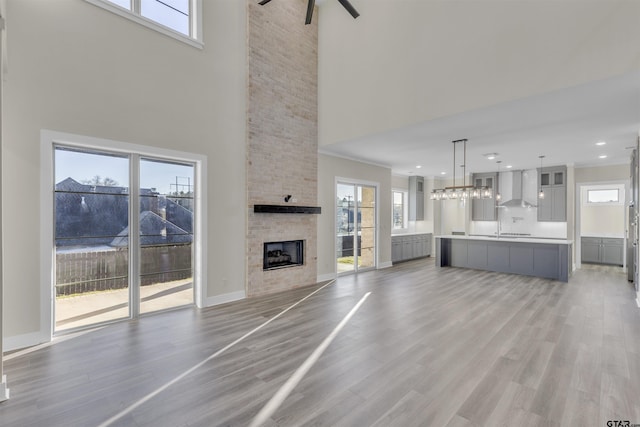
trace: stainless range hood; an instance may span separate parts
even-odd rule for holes
[[[536,199],[528,196],[526,191],[525,178],[529,178],[530,173],[523,173],[523,171],[511,171],[500,173],[499,182],[499,189],[502,201],[499,204],[500,207],[536,207]]]

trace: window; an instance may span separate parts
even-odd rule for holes
[[[128,10],[131,10],[131,0],[107,0],[115,4]]]
[[[190,5],[188,0],[141,0],[140,9],[141,15],[154,21],[188,36],[190,36],[189,27]]]
[[[42,290],[41,308],[43,333],[62,332],[126,318],[137,318],[143,314],[193,304],[202,307],[206,299],[206,266],[202,258],[206,251],[206,221],[206,200],[202,204],[202,182],[206,180],[206,157],[191,153],[42,130],[41,139],[42,176],[40,188],[43,205],[41,212],[41,268]]]
[[[202,47],[201,14],[201,8],[202,0],[85,0],[95,5],[132,20],[150,28],[198,47]]]
[[[406,228],[407,210],[407,193],[402,191],[393,191],[393,229],[401,229]]]
[[[377,263],[377,213],[376,209],[377,185],[373,183],[344,182],[336,182],[336,270],[338,274],[357,273],[366,269],[376,268]]]
[[[55,193],[54,226],[55,246],[55,332],[64,331],[129,317],[136,318],[140,314],[193,304],[193,278],[194,164],[143,157],[134,153],[100,151],[55,144],[54,149]],[[138,171],[135,177],[128,173],[132,169]],[[131,192],[133,182],[139,187]]]
[[[601,203],[616,204],[620,203],[620,190],[616,188],[611,188],[609,189],[593,189],[587,190],[587,203]]]

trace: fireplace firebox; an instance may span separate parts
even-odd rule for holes
[[[264,257],[263,270],[268,270],[304,265],[304,240],[295,240],[293,241],[267,242],[264,243]]]

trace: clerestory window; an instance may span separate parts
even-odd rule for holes
[[[197,47],[202,47],[202,36],[201,13],[202,0],[85,0],[91,3],[165,34],[184,41]]]

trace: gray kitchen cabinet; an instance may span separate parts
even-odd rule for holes
[[[601,238],[589,237],[582,237],[581,240],[581,259],[583,263],[600,263],[600,254]]]
[[[552,242],[541,239],[540,243],[528,241],[508,240],[490,240],[467,238],[439,237],[436,241],[436,247],[435,262],[437,267],[455,267],[511,273],[553,279],[567,282],[571,273],[571,242]]]
[[[565,222],[567,217],[566,210],[567,210],[566,175],[566,166],[558,166],[556,167],[538,168],[538,181],[540,188],[544,193],[544,198],[538,198],[538,208],[537,213],[538,221],[551,222]]]
[[[472,221],[497,221],[497,216],[495,195],[498,191],[498,177],[497,173],[478,173],[472,175],[472,182],[475,187],[487,187],[491,189],[492,193],[492,197],[488,198],[472,199]]]
[[[602,263],[604,264],[623,265],[623,245],[615,246],[603,245],[602,258]]]
[[[583,237],[581,240],[581,259],[583,263],[592,263],[618,265],[623,265],[624,249],[622,238]]]
[[[402,259],[404,260],[413,259],[414,257],[412,239],[408,237],[402,240]]]
[[[409,208],[408,216],[410,221],[420,221],[424,220],[424,177],[420,176],[411,176],[409,179],[409,197],[408,210]]]
[[[422,234],[413,234],[392,236],[392,263],[431,256],[432,234],[428,233]]]
[[[606,264],[623,265],[624,252],[623,239],[621,238],[602,238],[602,263]]]
[[[402,260],[402,241],[393,237],[392,238],[392,263]]]

